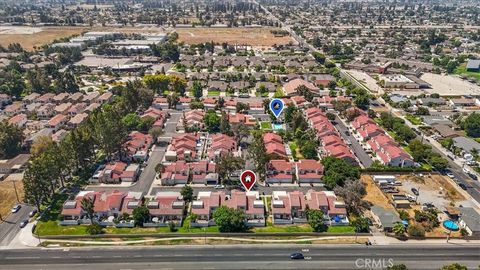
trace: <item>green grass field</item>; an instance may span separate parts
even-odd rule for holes
[[[272,129],[272,126],[270,122],[261,122],[260,125],[262,130],[268,130]]]
[[[405,117],[406,119],[414,125],[420,125],[422,124],[422,120],[418,117],[411,114],[407,114]]]
[[[467,77],[477,79],[475,80],[480,81],[480,72],[475,72],[467,71],[466,68],[466,64],[463,64],[457,68],[453,73],[461,76],[465,76]]]
[[[208,96],[219,96],[220,95],[220,91],[208,91]]]

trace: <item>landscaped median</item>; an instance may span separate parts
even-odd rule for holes
[[[143,237],[147,236],[151,237],[190,236],[194,236],[199,234],[218,235],[228,235],[225,233],[220,233],[218,226],[211,226],[203,228],[188,227],[189,222],[184,222],[184,226],[176,228],[174,232],[170,231],[169,227],[144,228],[140,227],[126,228],[107,227],[103,229],[103,234],[92,236],[87,233],[87,225],[65,226],[58,225],[58,221],[49,221],[45,222],[39,221],[34,233],[42,238],[56,238],[57,236],[70,238],[85,237]],[[251,228],[249,232],[239,234],[253,236],[258,236],[282,234],[286,234],[294,236],[317,235],[329,236],[342,235],[356,235],[353,226],[330,226],[326,232],[320,233],[315,233],[309,225],[305,224],[303,225],[289,225],[282,226],[268,225],[265,227],[259,227]],[[239,235],[237,232],[232,235]],[[364,236],[369,234],[360,234]]]

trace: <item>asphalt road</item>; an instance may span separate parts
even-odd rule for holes
[[[251,190],[254,191],[259,191],[260,194],[271,195],[273,191],[301,191],[305,193],[310,189],[318,190],[325,190],[325,188],[321,186],[315,186],[313,187],[309,185],[304,185],[300,186],[296,185],[287,186],[275,185],[270,185],[270,187],[266,187],[257,185]],[[154,196],[157,192],[174,191],[179,192],[183,186],[166,186],[156,187],[152,188],[152,191],[150,195]],[[195,195],[202,191],[225,191],[228,195],[230,192],[226,189],[216,189],[212,186],[200,186],[202,187],[193,186],[194,192]]]
[[[480,247],[452,245],[444,246],[415,246],[411,245],[391,246],[373,246],[367,247],[359,245],[355,246],[348,245],[332,246],[294,245],[288,246],[254,245],[233,246],[191,246],[145,247],[82,248],[15,250],[6,250],[0,251],[0,269],[139,269],[278,269],[384,269],[391,263],[404,263],[411,269],[438,269],[444,265],[457,262],[472,268],[477,268],[480,260]],[[289,255],[295,252],[303,252],[305,260],[290,261]],[[371,261],[376,262],[376,267],[372,267]]]
[[[357,141],[353,135],[349,132],[349,135],[345,134],[345,131],[348,131],[348,127],[344,125],[344,123],[340,120],[338,116],[336,116],[335,124],[334,125],[338,130],[343,138],[351,142],[350,148],[354,153],[357,158],[363,166],[363,167],[367,168],[371,166],[373,162],[370,156],[366,153],[361,144]]]
[[[20,222],[24,220],[29,218],[28,216],[29,212],[33,210],[35,207],[23,204],[21,208],[17,213],[11,214],[5,218],[7,220],[0,224],[0,246],[7,246],[15,237],[21,228],[19,226]]]

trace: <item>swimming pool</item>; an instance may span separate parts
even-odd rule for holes
[[[272,126],[273,130],[280,130],[284,129],[283,126],[283,124],[280,124],[272,123]]]
[[[443,226],[447,229],[451,231],[458,231],[459,229],[459,227],[454,221],[450,220],[446,220],[443,222]]]

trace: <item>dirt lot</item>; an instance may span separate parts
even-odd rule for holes
[[[0,34],[0,45],[7,46],[12,43],[21,43],[22,47],[28,50],[31,50],[35,47],[40,47],[41,45],[53,42],[56,39],[73,35],[77,35],[82,33],[87,28],[77,27],[53,27],[49,28],[42,28],[42,31],[27,34],[20,32],[12,33],[10,30],[9,34]]]
[[[382,207],[386,209],[394,209],[393,205],[389,203],[389,200],[378,187],[374,182],[372,177],[369,175],[361,175],[361,180],[366,186],[367,195],[364,198],[365,201],[367,201],[373,205],[376,205]]]
[[[0,214],[4,217],[6,217],[10,212],[11,207],[16,203],[16,197],[12,181],[8,179],[5,180],[0,182]],[[23,186],[22,182],[17,180],[15,183],[18,193],[20,200],[22,200],[24,195],[23,192]]]
[[[28,50],[32,50],[35,46],[39,47],[42,45],[50,43],[57,39],[74,35],[79,35],[83,32],[90,31],[114,31],[126,33],[151,32],[164,32],[162,28],[154,27],[156,28],[134,28],[130,27],[122,28],[96,27],[92,28],[84,27],[46,27],[42,28],[36,27],[4,27],[0,29],[0,45],[7,46],[12,43],[20,43],[22,47]]]
[[[286,44],[293,40],[289,37],[275,37],[270,31],[275,28],[180,28],[176,30],[179,35],[179,41],[182,41],[188,44],[195,44],[213,41],[219,43],[226,42],[230,44],[248,45],[257,46],[271,46],[275,44]]]
[[[444,211],[445,207],[456,205],[457,206],[461,204],[465,206],[468,205],[468,200],[459,192],[455,188],[446,176],[438,175],[424,175],[424,177],[412,175],[406,175],[402,176],[398,176],[397,179],[402,181],[403,185],[399,187],[399,191],[413,195],[410,188],[415,188],[419,189],[418,204],[411,204],[410,208],[404,210],[408,212],[411,218],[414,218],[414,210],[421,210],[422,203],[433,203],[440,211]],[[435,237],[446,236],[446,228],[445,230],[441,224],[439,227],[435,228],[430,232],[426,232],[426,236],[437,236]],[[448,219],[447,214],[440,212],[438,215],[440,222]],[[460,236],[459,232],[452,232],[452,236]]]

